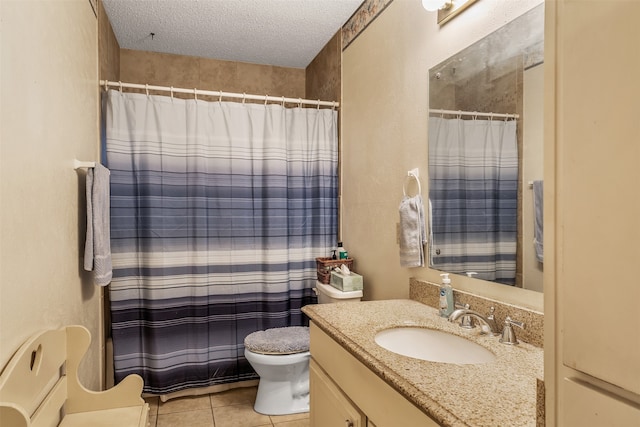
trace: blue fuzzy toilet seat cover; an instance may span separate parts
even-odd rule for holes
[[[245,348],[255,353],[268,354],[293,354],[309,351],[309,327],[293,326],[291,327],[275,328],[254,332],[248,335],[244,341]]]

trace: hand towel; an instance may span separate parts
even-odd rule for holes
[[[424,208],[421,195],[410,197],[404,197],[400,204],[399,210],[400,218],[399,230],[400,250],[400,265],[403,267],[420,267],[424,266],[424,245],[426,242],[426,232],[424,212]]]
[[[543,181],[534,181],[533,186],[534,223],[534,244],[537,258],[539,262],[543,263]]]
[[[107,286],[112,280],[112,266],[110,244],[110,194],[109,185],[110,171],[100,164],[96,164],[95,168],[89,168],[87,172],[86,183],[87,227],[85,245],[84,268],[88,271],[94,271],[94,284],[101,286]]]
[[[434,266],[433,260],[434,250],[434,241],[432,225],[433,223],[433,215],[431,199],[428,198],[427,218],[427,222],[428,232],[427,230],[428,237],[427,244],[429,249],[428,256],[428,266]]]

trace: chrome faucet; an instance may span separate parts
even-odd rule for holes
[[[487,326],[490,331],[490,335],[499,335],[493,314],[494,309],[492,306],[490,316],[486,317],[477,312],[466,308],[462,309],[457,309],[451,313],[448,319],[450,322],[454,322],[458,320],[461,316],[470,316],[478,320],[482,323]]]
[[[462,317],[461,315],[461,320],[459,326],[466,329],[471,329],[475,328],[475,326],[473,322],[473,319],[468,315],[463,315]],[[470,309],[470,305],[468,304],[462,304],[456,301],[454,305],[456,309]]]

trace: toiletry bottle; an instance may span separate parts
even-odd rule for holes
[[[342,242],[338,242],[338,258],[341,259],[347,259],[348,257],[348,252],[344,249],[343,244]]]
[[[439,275],[442,277],[442,283],[440,287],[439,306],[440,304],[439,310],[440,316],[444,317],[448,317],[452,313],[454,309],[454,304],[453,289],[451,285],[451,281],[449,277],[449,273],[444,273]]]

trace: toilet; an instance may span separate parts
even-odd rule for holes
[[[293,326],[292,327],[276,328],[259,331],[250,334],[244,339],[245,351],[244,356],[260,377],[256,399],[254,406],[256,412],[267,415],[282,415],[309,412],[309,327]],[[316,282],[316,292],[319,304],[338,302],[356,302],[361,300],[363,290],[344,292],[320,282]]]

